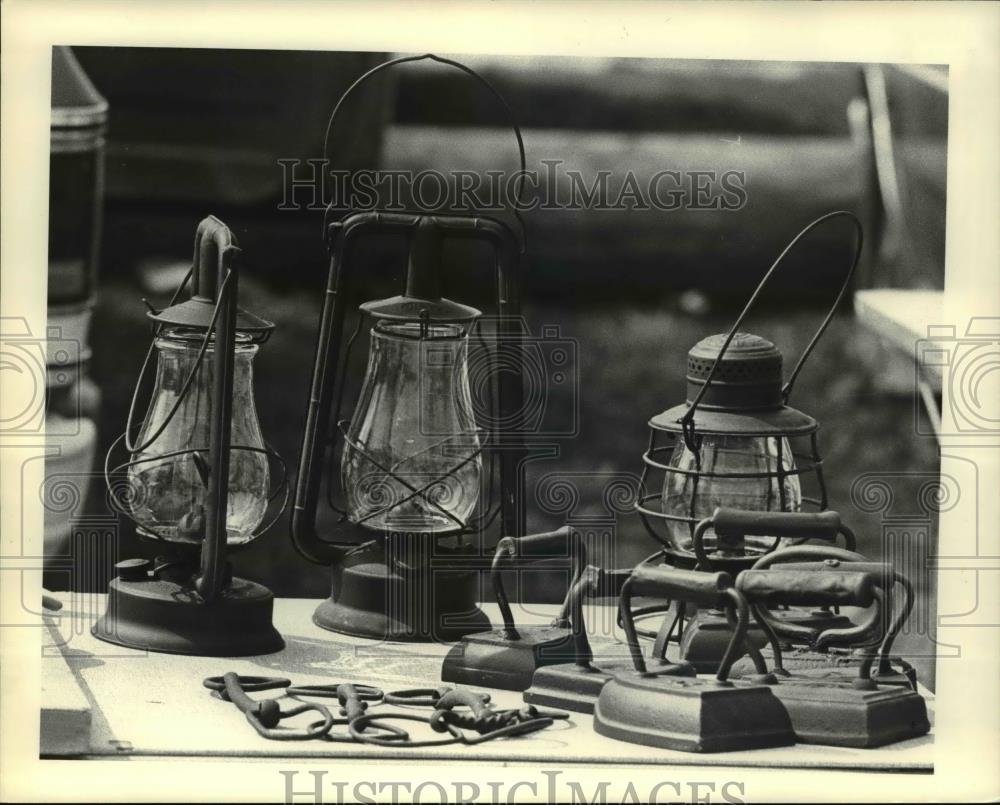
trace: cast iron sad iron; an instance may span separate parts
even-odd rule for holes
[[[530,687],[523,694],[524,702],[558,707],[576,712],[593,713],[595,703],[604,685],[616,671],[625,670],[633,664],[630,656],[615,657],[613,652],[619,644],[611,644],[595,659],[587,632],[583,609],[583,598],[606,594],[618,594],[623,583],[631,574],[631,570],[603,570],[589,564],[569,593],[568,605],[573,636],[573,661],[540,667],[534,673]],[[687,663],[671,663],[663,655],[653,658],[650,673],[686,676],[696,676],[695,668]]]
[[[846,570],[871,573],[885,594],[888,612],[892,617],[879,650],[879,661],[872,671],[879,684],[917,688],[917,671],[903,658],[891,654],[892,644],[914,607],[914,594],[911,582],[890,564],[870,561],[862,554],[833,547],[817,546],[796,546],[777,551],[759,559],[752,569],[762,570],[778,566],[782,569],[807,571]],[[803,630],[795,623],[775,629],[778,649],[777,654],[770,644],[762,649],[762,654],[777,673],[792,672],[797,676],[833,681],[850,680],[856,676],[858,667],[867,661],[869,651],[850,645],[850,639],[840,639],[844,646],[826,645],[817,650],[814,646],[820,630]],[[745,657],[735,663],[730,677],[738,678],[753,671],[753,665]],[[899,588],[901,596],[895,594]]]
[[[855,536],[835,511],[809,512],[758,512],[721,507],[698,524],[693,535],[693,549],[699,570],[738,573],[753,566],[755,558],[745,551],[746,537],[774,537],[773,551],[781,538],[804,540],[822,540],[832,544],[840,536],[849,550],[855,550]],[[654,645],[654,654],[662,655],[668,642],[678,633],[681,659],[693,664],[699,673],[715,673],[729,644],[730,630],[726,616],[719,610],[698,608],[686,622],[685,607],[676,606],[673,617],[664,618]],[[849,628],[853,625],[849,619],[825,607],[808,611],[790,607],[774,614],[784,621],[809,629]],[[759,649],[767,645],[767,637],[752,623],[747,640]],[[716,548],[711,553],[705,549],[705,536],[710,529],[715,532]],[[769,553],[755,561],[762,561]]]
[[[930,730],[925,701],[915,690],[902,686],[880,686],[872,674],[874,664],[885,659],[882,625],[887,596],[871,569],[883,570],[875,563],[848,563],[838,567],[822,566],[818,569],[773,569],[744,571],[737,579],[737,586],[752,606],[755,618],[768,635],[775,662],[775,674],[780,682],[773,687],[773,693],[785,708],[800,742],[827,745],[872,748],[924,735]],[[792,673],[784,669],[778,635],[782,633],[803,636],[795,628],[771,616],[768,607],[776,604],[867,607],[871,613],[862,624],[849,630],[827,629],[813,639],[813,648],[820,649],[837,644],[862,645],[869,649],[852,678],[820,678]]]
[[[623,586],[619,607],[633,662],[633,669],[618,672],[602,688],[594,710],[594,726],[596,733],[627,742],[689,752],[720,752],[792,745],[796,739],[785,708],[772,692],[774,677],[768,673],[760,653],[746,641],[749,618],[747,601],[732,585],[732,577],[726,572],[711,573],[640,564]],[[725,611],[731,626],[729,643],[714,680],[666,675],[647,669],[638,641],[630,605],[633,588],[638,585],[674,600]],[[753,683],[736,685],[727,680],[729,668],[743,650],[757,661],[760,673]]]
[[[541,666],[565,662],[575,657],[574,642],[568,615],[569,591],[558,617],[549,625],[516,626],[501,576],[505,559],[516,557],[531,561],[570,556],[572,569],[569,590],[573,589],[586,562],[585,547],[579,533],[567,526],[555,531],[521,537],[505,537],[498,542],[491,569],[492,586],[504,623],[503,628],[466,635],[449,651],[442,665],[441,679],[445,681],[506,690],[523,691],[531,684],[533,673]]]

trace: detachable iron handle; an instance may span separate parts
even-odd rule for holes
[[[890,597],[890,607],[894,614],[879,651],[879,672],[890,673],[890,653],[893,642],[912,611],[915,601],[913,586],[909,579],[898,571],[891,563],[837,558],[828,558],[820,561],[788,562],[781,562],[780,566],[784,569],[808,572],[855,571],[871,574],[875,580],[890,595],[897,584],[903,592],[902,604],[896,605],[894,597]],[[783,552],[777,552],[779,561]]]
[[[711,522],[717,536],[766,536],[810,538],[834,542],[839,535],[843,534],[847,542],[854,543],[854,535],[844,525],[837,511],[806,512],[750,511],[733,508],[719,507],[712,513]]]
[[[571,577],[567,593],[567,600],[586,563],[586,546],[579,531],[566,525],[556,530],[518,537],[504,537],[498,542],[491,567],[491,576],[494,594],[504,622],[504,632],[508,639],[520,640],[502,578],[503,563],[510,558],[518,558],[534,560],[560,558],[569,558],[571,563]],[[564,603],[561,619],[565,617],[566,607]]]
[[[737,579],[737,586],[748,600],[756,620],[766,634],[773,651],[775,671],[783,671],[780,636],[809,644],[816,650],[835,645],[870,646],[880,643],[884,648],[889,636],[881,632],[888,595],[880,582],[881,574],[864,571],[881,568],[875,563],[860,562],[864,569],[850,569],[851,562],[841,568],[816,570],[786,569],[780,562],[781,556],[802,556],[810,547],[819,552],[837,552],[847,556],[861,556],[838,548],[815,546],[800,546],[768,555],[769,564],[778,564],[777,569],[754,569],[742,572]],[[870,607],[867,617],[859,623],[848,627],[820,630],[787,622],[772,615],[768,607],[777,604],[797,605]],[[859,668],[859,681],[867,686],[876,653],[867,653]]]
[[[726,542],[736,545],[747,536],[774,537],[774,543],[771,550],[776,549],[780,538],[817,539],[832,543],[841,535],[848,550],[854,551],[856,540],[853,531],[841,521],[839,513],[831,510],[819,512],[765,512],[719,507],[707,518],[699,522],[693,535],[693,549],[701,569],[709,570],[713,569],[713,560],[705,546],[705,538],[708,531],[713,530],[719,543]]]
[[[709,573],[677,568],[666,565],[652,565],[643,563],[637,566],[623,586],[619,601],[619,617],[626,635],[635,670],[640,673],[647,673],[647,668],[638,639],[631,607],[631,599],[636,587],[649,594],[726,610],[732,627],[731,639],[717,671],[716,680],[725,681],[732,665],[744,651],[749,651],[759,672],[767,673],[761,654],[745,641],[749,625],[749,609],[746,599],[733,585],[731,576],[726,572]]]
[[[761,603],[767,606],[785,605],[792,606],[846,606],[869,607],[874,603],[877,581],[873,574],[856,571],[820,572],[797,570],[772,569],[768,570],[747,570],[739,574],[736,584],[741,593],[752,603]]]
[[[511,557],[542,559],[565,557],[571,558],[575,566],[580,564],[580,560],[585,558],[585,548],[579,532],[568,525],[552,531],[533,534],[520,537],[503,537],[497,547],[498,554],[502,551]]]
[[[721,609],[731,602],[727,590],[733,586],[733,579],[728,572],[704,572],[677,568],[667,565],[640,564],[634,570],[632,576],[633,587],[638,587],[640,592],[653,596],[661,596],[671,600],[688,602],[701,607]]]

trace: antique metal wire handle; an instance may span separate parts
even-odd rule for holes
[[[694,414],[716,374],[725,353],[746,317],[755,304],[770,279],[790,251],[811,231],[829,220],[844,217],[854,224],[857,236],[854,254],[844,280],[828,312],[803,352],[782,389],[782,399],[787,402],[798,375],[819,340],[829,325],[850,284],[862,252],[864,235],[862,224],[856,215],[848,211],[840,210],[822,215],[804,227],[787,245],[768,269],[732,326],[705,380],[688,409],[680,420],[686,445],[691,452],[698,454],[700,447],[695,439]]]
[[[472,78],[488,91],[501,107],[516,138],[520,169],[515,184],[513,214],[518,224],[520,236],[520,250],[523,255],[527,250],[527,234],[523,218],[519,209],[526,173],[526,158],[521,130],[512,110],[506,100],[493,84],[475,70],[457,61],[435,55],[430,53],[419,55],[403,56],[386,61],[372,68],[354,81],[341,95],[333,109],[327,123],[324,138],[323,152],[324,164],[329,164],[330,141],[337,117],[348,98],[363,84],[377,74],[394,66],[406,63],[428,60],[457,69]],[[326,243],[329,229],[329,215],[333,207],[332,203],[327,207],[324,217],[323,238]]]

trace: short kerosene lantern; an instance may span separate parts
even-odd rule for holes
[[[478,540],[499,514],[501,534],[523,535],[517,421],[522,403],[522,357],[514,341],[520,332],[518,274],[523,244],[503,222],[491,218],[356,210],[325,226],[330,264],[297,482],[291,531],[295,547],[308,560],[333,567],[332,594],[314,613],[314,623],[332,631],[369,638],[411,641],[449,640],[490,627],[479,606]],[[443,248],[454,239],[487,243],[495,258],[492,286],[497,319],[495,363],[504,370],[486,373],[495,380],[496,410],[489,413],[489,428],[479,427],[472,402],[468,365],[469,338],[482,314],[476,308],[444,297]],[[357,291],[363,276],[355,248],[364,238],[404,239],[408,245],[406,284],[401,295],[358,304]],[[369,346],[367,370],[350,420],[341,420],[351,347],[368,322]],[[510,109],[492,86],[466,66],[433,55],[396,58],[377,66],[356,80],[335,105],[327,130],[327,141],[342,104],[363,82],[392,65],[426,59],[457,68],[487,88],[510,117]],[[335,538],[321,537],[318,508],[324,464],[328,464],[328,502],[340,519],[326,531]],[[493,503],[493,461],[499,463],[499,500]],[[345,319],[355,309],[358,325],[345,339]],[[523,176],[524,151],[519,128],[511,121],[517,139]],[[337,443],[341,444],[339,480],[334,469]],[[489,472],[484,469],[484,450],[488,450]]]
[[[270,502],[287,486],[282,479],[271,493],[270,459],[281,460],[263,441],[254,403],[252,361],[260,345],[269,337],[274,325],[237,306],[240,249],[228,227],[211,215],[197,229],[192,269],[166,309],[148,313],[156,333],[140,374],[125,433],[112,446],[106,466],[106,479],[113,507],[136,522],[139,535],[156,543],[165,553],[154,561],[130,558],[116,564],[117,577],[111,581],[107,610],[91,631],[99,639],[133,648],[203,656],[236,656],[265,654],[283,649],[285,643],[272,624],[273,594],[264,586],[232,575],[227,553],[250,542],[276,519],[261,528]],[[133,432],[132,418],[142,380],[154,349],[158,355],[155,383],[146,415],[137,435]],[[110,456],[122,442],[130,457],[126,463],[109,470]],[[190,299],[175,302],[189,280],[192,288]]]
[[[817,218],[798,233],[767,271],[728,333],[705,337],[689,351],[687,359],[687,401],[654,416],[648,423],[650,432],[636,508],[650,535],[663,544],[663,560],[677,567],[737,573],[780,544],[784,535],[782,518],[757,518],[757,528],[715,528],[712,518],[718,509],[760,512],[826,511],[828,502],[817,438],[818,424],[814,418],[790,406],[787,401],[801,369],[828,326],[851,281],[862,247],[862,227],[852,212],[836,211]],[[760,336],[740,331],[740,326],[788,252],[813,228],[837,218],[846,218],[854,224],[857,236],[850,268],[831,308],[803,352],[787,381],[783,378],[781,353],[773,343]],[[698,613],[681,636],[682,655],[702,672],[713,671],[729,643],[728,627],[721,613]],[[817,538],[833,539],[845,529],[817,519]],[[684,620],[682,611],[660,631],[660,641],[667,640]],[[813,475],[818,488],[816,496],[803,495],[802,478]],[[789,617],[821,618],[829,624],[831,613],[801,613],[796,610]],[[800,538],[801,522],[794,522],[792,531]]]

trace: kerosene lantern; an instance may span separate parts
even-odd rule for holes
[[[324,226],[329,265],[291,527],[294,545],[306,559],[333,567],[332,595],[314,612],[314,623],[332,631],[368,638],[411,641],[452,640],[490,627],[478,605],[481,558],[477,540],[499,514],[501,534],[522,536],[519,419],[522,414],[522,354],[516,342],[520,332],[518,274],[523,245],[507,225],[493,218],[355,210]],[[491,280],[497,324],[495,352],[487,353],[500,371],[486,373],[494,378],[497,404],[485,426],[476,420],[469,384],[468,357],[470,333],[485,347],[478,309],[445,297],[444,245],[457,240],[484,242],[495,256]],[[402,240],[408,244],[406,283],[400,295],[362,303],[357,297],[364,270],[356,247],[365,239]],[[488,82],[464,65],[433,55],[396,58],[371,69],[350,86],[335,106],[327,128],[327,143],[338,113],[348,96],[372,76],[393,65],[427,59],[459,69],[489,90],[509,117],[510,109]],[[367,324],[369,339],[367,370],[350,419],[341,419],[351,348]],[[318,522],[323,465],[328,464],[328,502],[340,520],[327,528]],[[493,461],[499,463],[499,499],[493,502]],[[519,128],[511,121],[517,140],[523,177],[524,151]],[[358,317],[352,335],[344,336],[349,315]],[[339,474],[335,456],[340,445]]]
[[[281,460],[263,441],[254,403],[252,360],[274,325],[237,306],[240,251],[229,228],[211,215],[197,229],[192,269],[167,308],[148,313],[156,334],[140,373],[125,432],[110,448],[105,467],[111,505],[136,523],[139,536],[154,542],[163,553],[153,562],[142,558],[121,560],[110,586],[107,611],[91,630],[99,639],[133,648],[205,656],[264,655],[284,648],[284,642],[272,624],[273,594],[264,586],[232,575],[227,553],[249,543],[276,519],[261,528],[270,503],[287,486],[282,479],[272,490],[270,460]],[[155,349],[157,360],[155,383],[143,423],[135,434],[132,419],[143,377]],[[111,456],[122,442],[130,460],[111,469]],[[191,298],[177,304],[177,298],[190,280]]]
[[[849,285],[861,253],[863,232],[859,221],[851,212],[835,211],[817,218],[796,235],[765,274],[728,333],[709,336],[696,344],[687,355],[687,400],[653,417],[648,423],[650,432],[636,508],[650,535],[662,544],[664,561],[677,567],[737,573],[782,543],[782,519],[761,520],[759,529],[716,529],[711,519],[718,509],[763,512],[819,512],[827,509],[828,501],[817,437],[818,421],[788,404],[792,388],[803,366],[829,324]],[[772,342],[760,336],[739,331],[742,323],[785,256],[808,233],[825,222],[846,217],[856,227],[856,242],[849,270],[830,309],[786,381],[783,377],[781,353]],[[715,671],[729,641],[728,627],[722,613],[698,611],[681,634],[682,656],[703,672]],[[665,619],[659,642],[668,639],[683,621],[684,611],[678,608],[673,619]],[[795,609],[788,617],[821,618],[829,626],[833,613],[803,613]],[[802,478],[813,477],[818,495],[803,494]],[[816,535],[830,540],[840,530],[836,528]],[[751,638],[763,645],[763,634],[751,632]],[[694,546],[696,534],[700,542],[701,562]]]

